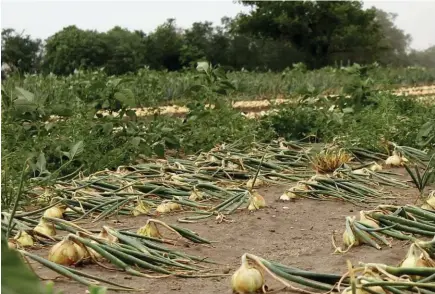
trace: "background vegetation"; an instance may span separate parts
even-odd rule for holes
[[[2,83],[2,205],[9,206],[16,192],[25,160],[32,169],[25,177],[27,186],[35,178],[46,181],[71,177],[75,175],[137,162],[146,157],[180,155],[206,150],[222,142],[240,142],[248,147],[252,142],[281,137],[294,140],[329,141],[335,140],[377,151],[385,151],[385,140],[420,148],[433,148],[435,139],[434,104],[424,105],[411,98],[393,96],[378,89],[434,83],[435,75],[433,49],[422,52],[409,51],[410,37],[394,25],[394,15],[375,9],[363,10],[360,2],[245,2],[254,8],[250,14],[240,15],[234,19],[224,18],[221,26],[213,27],[210,22],[197,23],[185,30],[178,28],[174,20],[169,20],[148,35],[140,31],[133,32],[117,27],[107,32],[88,31],[70,25],[43,42],[5,28],[2,32],[2,59],[12,67],[12,71]],[[231,107],[231,101],[243,99],[267,99],[276,97],[294,99],[294,104],[278,107],[275,113],[257,120],[248,119]],[[144,106],[153,107],[170,103],[186,105],[190,110],[184,118],[156,115],[144,118],[136,116],[133,107]],[[322,92],[339,94],[335,99],[312,99]],[[98,116],[100,110],[119,112],[120,116]],[[200,60],[210,60],[213,65],[194,69]],[[212,110],[206,107],[209,102],[217,106]],[[51,115],[58,115],[60,119],[52,120]],[[420,64],[427,67],[408,67]]]
[[[30,36],[17,34],[12,28],[2,29],[2,60],[21,73],[53,73],[59,75],[69,75],[77,69],[87,69],[91,70],[103,68],[108,75],[118,75],[136,71],[145,67],[156,70],[181,70],[192,66],[199,60],[206,60],[232,70],[281,71],[295,63],[302,62],[310,69],[327,66],[348,65],[355,63],[366,64],[376,61],[382,65],[406,66],[417,65],[428,67],[435,67],[435,50],[433,46],[422,52],[412,51],[409,46],[412,38],[394,25],[396,15],[374,8],[363,10],[361,3],[357,1],[335,2],[298,1],[286,2],[267,2],[241,1],[246,5],[253,6],[251,14],[241,14],[233,19],[224,17],[219,26],[214,26],[209,21],[195,23],[189,28],[178,28],[174,19],[169,19],[149,34],[139,30],[131,31],[117,26],[106,32],[100,32],[80,29],[73,25],[65,28],[43,41],[34,39]]]

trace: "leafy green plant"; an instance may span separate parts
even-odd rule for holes
[[[435,155],[433,155],[430,159],[422,174],[420,173],[418,165],[414,165],[414,170],[413,172],[409,166],[405,164],[404,166],[406,170],[410,176],[414,184],[419,191],[419,197],[423,202],[425,199],[424,194],[426,186],[429,184],[435,179],[435,159],[434,161]]]
[[[424,148],[432,146],[435,147],[435,119],[431,119],[422,125],[417,135],[417,144],[420,148]]]

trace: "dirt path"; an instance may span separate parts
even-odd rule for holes
[[[179,249],[196,255],[205,256],[222,263],[217,272],[230,274],[224,277],[200,279],[182,279],[178,278],[150,279],[128,276],[116,271],[111,272],[94,265],[84,267],[85,271],[117,282],[144,290],[138,293],[153,293],[214,294],[231,293],[230,286],[230,276],[240,264],[240,258],[244,252],[248,252],[269,259],[310,271],[334,273],[344,273],[347,259],[351,260],[353,264],[360,262],[379,262],[394,265],[398,264],[405,255],[409,245],[404,242],[393,240],[393,247],[379,250],[366,246],[355,247],[345,255],[332,255],[334,249],[331,242],[332,231],[337,230],[337,240],[341,241],[341,237],[344,227],[344,217],[350,215],[356,215],[362,209],[351,204],[334,201],[320,201],[301,199],[294,202],[280,202],[276,201],[285,189],[278,187],[269,187],[258,191],[266,198],[269,208],[251,213],[244,211],[232,216],[234,223],[223,223],[217,224],[214,219],[199,223],[181,225],[197,232],[202,236],[210,240],[219,241],[212,248],[199,245]],[[103,223],[116,228],[137,228],[145,224],[148,217],[143,216],[120,219],[119,224],[113,220],[108,220]],[[56,289],[62,290],[66,293],[86,293],[86,288],[75,282],[62,278],[55,281]],[[57,274],[32,262],[38,273],[41,277],[53,279]],[[394,201],[398,204],[412,203],[416,193],[410,193],[406,198],[401,197]],[[160,218],[165,222],[176,223],[176,219],[180,217],[179,214]],[[268,283],[269,287],[275,288],[280,287],[269,278]],[[39,250],[39,254],[46,257],[47,250]],[[408,192],[416,192],[411,188]]]

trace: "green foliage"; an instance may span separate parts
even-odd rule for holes
[[[252,1],[241,1],[247,5],[251,5],[254,9],[248,14],[241,15],[238,20],[238,30],[243,33],[250,33],[263,38],[283,39],[289,41],[297,49],[307,54],[306,62],[315,68],[329,64],[344,52],[352,61],[362,63],[373,62],[377,52],[381,49],[378,45],[383,36],[379,25],[374,21],[375,13],[374,9],[362,10],[362,2],[354,1],[339,2],[309,1],[286,1],[274,2]]]
[[[109,76],[103,71],[78,71],[70,76],[40,75],[12,76],[2,84],[2,206],[11,206],[18,187],[23,162],[28,161],[30,167],[25,176],[38,183],[76,176],[80,170],[86,174],[107,168],[115,169],[119,166],[136,162],[139,157],[150,156],[165,157],[169,151],[185,154],[208,150],[219,143],[239,141],[247,146],[254,140],[267,140],[279,136],[294,140],[307,138],[318,141],[330,141],[338,136],[348,144],[354,144],[377,151],[382,150],[381,138],[403,145],[419,147],[425,142],[427,148],[433,144],[433,129],[427,119],[435,116],[434,106],[424,106],[412,98],[391,96],[374,90],[378,87],[386,87],[398,84],[416,84],[434,80],[435,72],[423,69],[397,69],[356,65],[346,68],[326,68],[309,72],[303,64],[297,64],[281,73],[226,72],[220,67],[206,62],[199,65],[196,71],[174,72],[160,72],[147,69],[139,70],[137,75]],[[279,95],[291,99],[303,95],[295,104],[278,106],[278,112],[259,120],[247,119],[230,106],[234,100],[262,98],[274,98]],[[190,109],[184,119],[162,115],[138,117],[132,106],[156,106],[169,103],[184,103]],[[333,90],[341,95],[335,98],[321,99],[312,96]],[[106,116],[96,115],[98,110],[106,110]]]
[[[74,72],[74,70],[84,68],[89,69],[93,69],[101,67],[105,65],[109,57],[109,49],[108,45],[100,35],[102,34],[95,31],[78,29],[76,26],[68,26],[47,39],[45,46],[45,52],[43,68],[47,72],[51,72],[55,74],[70,74]]]
[[[38,68],[40,59],[41,42],[39,39],[33,40],[29,35],[25,35],[19,34],[13,29],[2,29],[1,37],[2,41],[2,48],[1,52],[2,62],[8,64],[8,65],[18,69],[22,72],[34,72]]]
[[[145,67],[157,70],[177,71],[192,67],[199,60],[206,60],[230,70],[281,71],[303,61],[310,69],[341,64],[368,64],[376,61],[380,64],[398,66],[417,65],[435,67],[433,47],[421,52],[414,51],[408,54],[410,37],[393,24],[397,15],[374,8],[364,10],[360,1],[282,1],[278,2],[256,1],[241,1],[254,7],[250,13],[241,15],[234,19],[223,17],[220,25],[214,26],[208,21],[193,23],[191,27],[184,29],[177,27],[175,19],[169,19],[148,35],[141,31],[131,31],[117,26],[106,32],[79,29],[75,26],[68,26],[47,39],[42,49],[41,40],[34,40],[27,36],[19,36],[11,29],[4,29],[2,35],[2,52],[3,60],[24,72],[41,72],[68,75],[79,69],[90,70],[103,69],[108,75],[119,75],[136,72]]]

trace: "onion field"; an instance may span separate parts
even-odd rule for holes
[[[2,83],[2,254],[8,254],[18,270],[43,285],[38,293],[225,293],[435,293],[435,70],[421,68],[384,68],[374,65],[304,71],[296,68],[279,73],[224,72],[221,68],[202,63],[196,70],[176,73],[142,70],[137,73],[115,77],[99,72],[78,72],[67,77],[34,75],[12,76]]]

